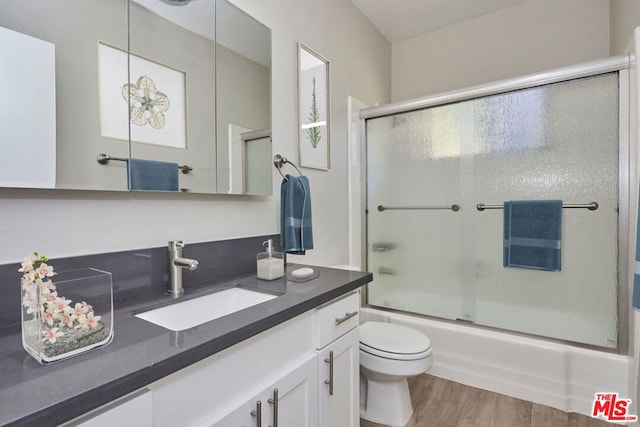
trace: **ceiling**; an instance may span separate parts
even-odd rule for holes
[[[393,43],[415,37],[429,32],[519,3],[526,0],[351,0],[388,40]]]

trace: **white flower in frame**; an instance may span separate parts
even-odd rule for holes
[[[148,124],[155,129],[162,129],[165,124],[165,118],[164,113],[170,108],[170,102],[167,96],[162,92],[156,90],[156,86],[152,79],[145,75],[140,77],[135,84],[125,84],[122,88],[122,95],[125,101],[129,103],[131,115],[131,123],[140,126]]]

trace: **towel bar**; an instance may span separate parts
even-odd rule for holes
[[[589,210],[596,210],[600,207],[596,201],[586,204],[563,204],[563,208],[585,208]],[[502,209],[505,207],[502,205],[487,205],[479,203],[476,207],[478,211],[483,211],[487,209]]]
[[[277,153],[274,157],[273,161],[274,165],[282,177],[286,180],[288,180],[282,172],[281,169],[283,165],[287,163],[294,167],[300,176],[302,176],[302,174],[295,164],[286,158],[278,154]]]
[[[377,208],[378,211],[382,212],[386,210],[451,210],[455,212],[459,211],[461,208],[458,204],[453,204],[448,206],[387,206],[379,205]]]
[[[109,164],[107,163],[111,160],[118,161],[127,161],[128,159],[126,158],[111,156],[107,154],[101,153],[99,153],[96,159],[99,164],[104,165]],[[182,171],[183,174],[187,174],[194,169],[190,166],[186,165],[182,165],[177,167]]]
[[[126,158],[111,156],[107,154],[102,153],[97,155],[97,161],[99,164],[106,165],[110,160],[121,161],[127,161],[128,159]]]

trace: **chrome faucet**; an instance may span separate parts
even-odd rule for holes
[[[182,250],[185,246],[183,242],[179,240],[173,240],[168,242],[168,246],[170,266],[170,285],[168,292],[173,295],[176,296],[183,294],[184,290],[182,280],[182,269],[194,270],[198,267],[199,261],[182,257]]]

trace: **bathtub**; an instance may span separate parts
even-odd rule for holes
[[[361,311],[361,322],[372,320],[390,322],[412,327],[423,332],[430,338],[433,348],[433,365],[428,374],[464,384],[564,410],[591,416],[595,393],[617,392],[621,398],[629,398],[635,395],[630,389],[629,369],[630,357],[573,346],[566,344],[451,322],[428,319],[365,307]]]

